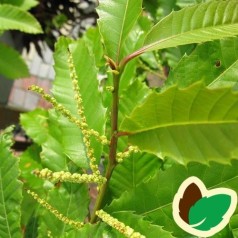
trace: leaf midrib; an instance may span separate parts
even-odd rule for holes
[[[121,50],[122,36],[123,31],[125,23],[127,12],[128,8],[128,4],[129,0],[127,0],[125,8],[125,13],[123,17],[122,26],[121,24],[121,29],[119,37],[118,47],[117,52],[117,57],[116,55],[117,59],[117,63],[119,62],[120,52]]]
[[[235,24],[230,23],[232,24],[225,24],[213,26],[208,27],[200,28],[194,30],[183,32],[179,34],[173,35],[169,37],[156,41],[155,42],[145,46],[139,50],[137,51],[141,51],[144,52],[148,50],[149,50],[155,46],[170,40],[180,37],[184,35],[188,35],[194,33],[202,31],[200,30],[205,30],[214,29],[219,30],[226,27],[231,26],[238,27],[238,23],[233,23]],[[198,41],[193,41],[193,43],[196,43]],[[147,36],[151,35],[150,34],[149,32]],[[198,42],[203,42],[202,40]],[[207,41],[208,40],[204,40],[205,43],[205,41]],[[220,37],[217,38],[221,39]],[[225,37],[226,36],[222,37],[225,38]],[[158,49],[160,49],[159,46]],[[184,43],[187,44],[189,43]],[[238,32],[237,33],[238,35]]]
[[[1,177],[0,182],[0,187],[1,195],[3,203],[3,207],[4,213],[6,219],[5,219],[7,224],[7,228],[8,234],[10,238],[12,237],[9,229],[9,224],[8,222],[6,208],[5,203],[5,199],[3,195],[3,191],[2,176],[2,169],[0,169],[0,179]]]
[[[158,125],[151,127],[147,127],[143,126],[143,128],[139,130],[137,130],[131,131],[132,134],[139,133],[148,132],[146,131],[154,130],[162,128],[175,127],[183,126],[198,125],[196,126],[205,125],[216,125],[222,124],[220,125],[227,124],[238,124],[238,120],[231,120],[227,121],[207,121],[203,122],[199,121],[183,122],[176,123],[174,122],[163,124],[162,125]]]
[[[223,76],[229,71],[233,68],[234,65],[238,63],[238,60],[237,60],[227,68],[214,80],[207,86],[210,87],[213,85],[223,77],[221,76]]]

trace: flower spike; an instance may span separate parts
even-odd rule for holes
[[[117,230],[122,234],[129,238],[146,238],[145,236],[140,234],[139,232],[135,232],[131,227],[127,226],[123,223],[119,221],[115,218],[114,218],[104,211],[102,210],[100,210],[96,212],[96,215],[100,218],[106,223]]]
[[[34,192],[30,190],[27,190],[27,193],[33,197],[40,205],[44,207],[50,212],[54,215],[60,220],[64,223],[72,226],[77,229],[79,229],[83,227],[84,225],[84,223],[75,221],[70,219],[62,214],[43,199],[42,199]]]

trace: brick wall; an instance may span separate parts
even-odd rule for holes
[[[39,57],[33,45],[31,45],[29,53],[23,50],[23,57],[26,61],[28,65],[31,77],[26,78],[18,79],[14,81],[8,100],[7,107],[17,110],[26,111],[32,110],[38,107],[48,108],[51,106],[37,94],[28,90],[28,87],[34,84],[39,86],[43,88],[48,94],[52,86],[52,82],[55,76],[53,66],[53,58],[51,50],[45,45],[43,45],[43,52],[42,50],[43,59]]]

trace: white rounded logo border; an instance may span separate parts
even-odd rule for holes
[[[173,216],[174,220],[180,228],[181,228],[185,231],[193,235],[203,237],[209,237],[219,232],[220,231],[229,223],[230,219],[234,212],[236,208],[237,204],[237,195],[235,191],[231,189],[227,188],[217,188],[209,190],[205,187],[204,183],[198,178],[194,176],[187,178],[180,186],[177,192],[174,197],[172,204]],[[194,228],[183,220],[182,219],[179,214],[179,203],[187,187],[192,183],[196,184],[199,188],[203,197],[210,197],[214,195],[221,194],[225,194],[230,195],[231,199],[231,203],[229,208],[228,210],[223,217],[223,220],[216,226],[212,228],[208,231],[201,231]]]

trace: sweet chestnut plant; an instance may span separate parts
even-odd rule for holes
[[[17,157],[11,153],[11,128],[7,128],[1,135],[0,144],[0,237],[105,237],[155,238],[194,237],[179,228],[173,220],[171,204],[180,184],[189,176],[196,176],[202,180],[208,189],[217,187],[228,187],[238,192],[238,95],[237,91],[238,59],[238,15],[238,0],[208,1],[190,5],[162,17],[160,21],[154,24],[152,18],[142,8],[143,0],[100,0],[97,9],[99,17],[97,27],[88,29],[81,39],[75,40],[64,37],[58,39],[54,56],[56,74],[51,94],[46,94],[43,89],[33,85],[29,89],[39,94],[53,106],[51,110],[38,109],[21,115],[21,125],[34,142],[24,153]],[[238,237],[238,214],[236,211],[227,226],[214,237]],[[150,88],[145,81],[151,75],[163,81],[159,88]],[[169,74],[165,74],[163,65],[165,61],[171,66]]]

